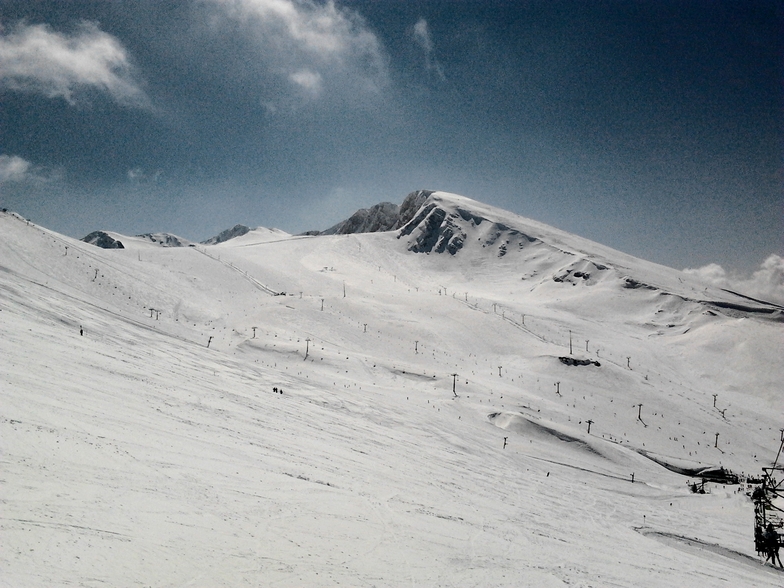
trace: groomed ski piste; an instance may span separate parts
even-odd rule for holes
[[[708,483],[706,494],[693,494],[688,486],[705,467],[755,475],[774,460],[784,416],[782,308],[708,286],[695,276],[646,262],[467,198],[436,191],[403,229],[371,234],[296,236],[264,227],[217,245],[164,247],[148,238],[116,235],[126,248],[107,250],[49,231],[10,212],[0,214],[0,504],[0,585],[9,587],[98,586],[212,587],[263,586],[485,586],[588,587],[783,586],[784,576],[754,553],[752,504],[743,485]]]

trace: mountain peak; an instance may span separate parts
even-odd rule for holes
[[[252,229],[244,225],[238,224],[233,227],[225,230],[213,237],[201,242],[201,244],[208,245],[215,245],[246,234]]]
[[[135,236],[136,237],[157,245],[165,247],[183,247],[189,245],[190,241],[169,233],[146,233]]]
[[[408,194],[400,206],[389,202],[383,202],[366,209],[360,209],[347,219],[336,224],[324,231],[309,234],[332,235],[383,232],[396,230],[408,223],[422,205],[433,192],[428,190],[418,190]]]
[[[82,238],[81,241],[105,249],[124,249],[124,246],[122,242],[113,238],[107,233],[103,231],[94,231]]]

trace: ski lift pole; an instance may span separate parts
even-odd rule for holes
[[[784,429],[780,429],[781,435],[781,442],[775,461],[774,459],[773,469],[775,469],[777,465],[778,460],[782,452],[782,449],[784,449]]]

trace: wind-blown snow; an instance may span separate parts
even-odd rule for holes
[[[393,232],[306,237],[261,228],[217,245],[168,248],[127,237],[123,250],[106,250],[53,233],[10,214],[0,214],[0,319],[2,470],[0,529],[0,584],[10,586],[335,586],[780,586],[784,575],[758,562],[753,545],[753,506],[740,487],[711,484],[709,495],[690,494],[686,478],[659,464],[717,467],[755,474],[774,460],[784,411],[781,308],[717,289],[690,275],[639,260],[527,219],[457,196],[436,192],[428,196],[403,229]],[[454,252],[435,253],[448,228],[463,241]],[[584,359],[601,364],[566,365],[558,357]]]

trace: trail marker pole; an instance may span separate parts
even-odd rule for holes
[[[308,338],[306,338],[306,352],[305,359],[307,359],[309,351],[309,342],[312,341]]]
[[[415,340],[415,353],[418,353],[418,340]]]
[[[572,332],[573,331],[569,330],[569,352],[571,356],[573,352],[572,345]]]
[[[560,391],[560,381],[559,381],[555,383],[556,387],[556,394],[560,396],[561,396]]]
[[[716,407],[716,403],[718,394],[713,394],[713,405],[714,409]]]
[[[719,433],[715,433],[715,442],[714,447],[717,448],[719,447],[717,445],[718,441]]]
[[[257,327],[252,327],[253,333],[253,337],[251,338],[255,338],[256,336],[256,331]]]
[[[587,433],[590,434],[591,424],[593,424],[593,422],[592,420],[588,420],[587,422],[588,428]]]
[[[210,346],[210,344],[213,338],[213,336],[210,336],[208,340],[207,347],[208,349]]]
[[[453,393],[455,397],[457,397],[456,390],[456,378],[458,374],[456,373],[452,373],[454,374],[451,374],[453,378]]]

